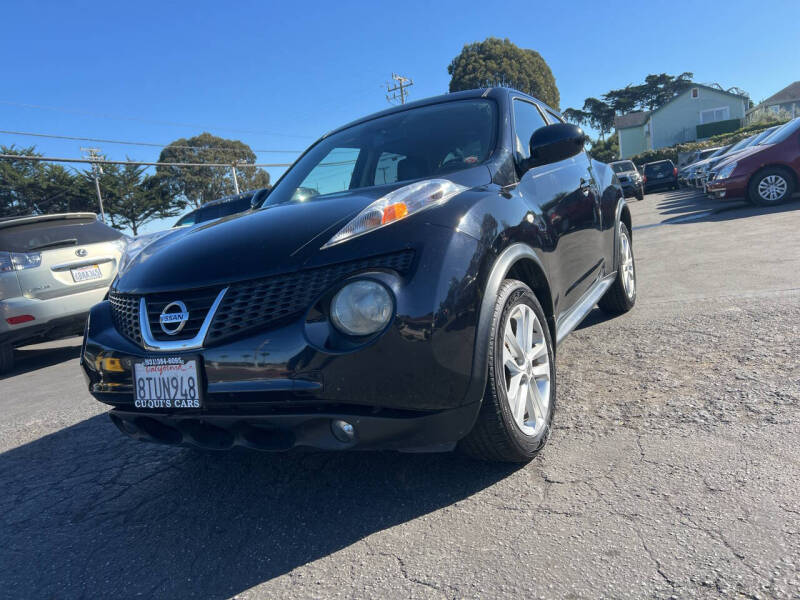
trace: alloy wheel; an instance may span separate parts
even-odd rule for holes
[[[532,308],[525,304],[518,304],[513,309],[505,325],[503,351],[503,362],[507,401],[515,423],[525,435],[534,436],[540,433],[548,421],[550,406],[550,356],[542,325]]]
[[[782,176],[775,174],[770,174],[762,179],[758,185],[758,193],[761,198],[768,202],[775,202],[782,199],[786,194],[788,187],[788,182]]]
[[[636,289],[634,260],[630,240],[624,230],[620,232],[620,267],[622,271],[622,279],[625,292],[628,298],[633,298]]]

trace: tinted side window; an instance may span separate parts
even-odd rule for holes
[[[534,131],[547,125],[538,108],[534,104],[519,100],[514,100],[514,122],[516,141],[515,141],[518,158],[524,158],[526,159],[530,157],[530,139]]]

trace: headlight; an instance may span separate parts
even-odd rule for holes
[[[737,162],[735,161],[721,168],[716,177],[717,180],[729,178],[737,166]]]
[[[330,312],[332,321],[336,328],[348,335],[361,336],[372,334],[378,332],[388,324],[393,312],[393,302],[388,290],[382,285],[374,281],[366,280],[359,280],[348,284],[341,288],[332,299]]]
[[[120,259],[118,269],[118,275],[122,275],[130,266],[134,258],[139,254],[149,245],[164,236],[174,231],[169,229],[163,231],[142,235],[131,240],[127,241],[124,251]]]
[[[322,248],[329,247],[369,232],[407,217],[431,207],[443,204],[452,197],[469,188],[441,179],[432,179],[411,184],[398,189],[378,199],[363,210],[325,244]]]

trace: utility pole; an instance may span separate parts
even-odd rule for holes
[[[240,192],[239,193],[239,188],[236,167],[236,161],[234,161],[231,165],[232,174],[235,188],[235,193],[237,196]]]
[[[390,88],[387,82],[387,93],[386,98],[389,103],[395,103],[399,101],[400,104],[404,104],[408,95],[408,90],[407,88],[413,85],[413,80],[402,76],[396,73],[392,73],[392,79],[397,82],[394,86]]]
[[[87,158],[91,160],[92,169],[98,200],[101,220],[105,222],[105,218],[103,202],[99,181],[99,177],[104,173],[99,162],[94,162],[103,158],[99,148],[89,148],[81,147],[81,151],[85,154],[88,154]]]

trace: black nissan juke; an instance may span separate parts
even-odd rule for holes
[[[441,451],[457,447],[481,459],[522,462],[532,459],[548,440],[556,402],[555,348],[595,305],[617,314],[631,309],[637,297],[630,214],[612,169],[586,155],[584,133],[543,103],[513,89],[495,88],[453,93],[401,106],[355,121],[320,138],[284,174],[260,205],[245,213],[169,233],[146,244],[131,245],[106,299],[91,310],[80,360],[93,396],[112,407],[110,418],[122,432],[137,439],[215,449],[238,446],[274,451],[294,448]]]

